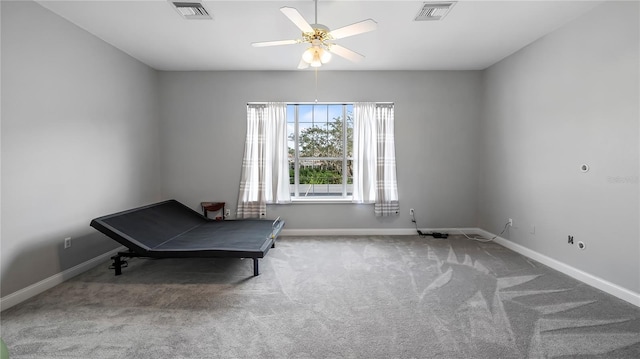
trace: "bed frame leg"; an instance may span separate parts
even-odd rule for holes
[[[114,261],[113,262],[112,266],[114,270],[115,268],[115,275],[117,276],[122,274],[122,264],[121,257],[118,255],[117,255],[110,258]]]
[[[259,269],[258,260],[257,258],[253,258],[254,270],[254,276],[258,276],[259,274]]]

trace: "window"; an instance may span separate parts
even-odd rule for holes
[[[351,199],[353,187],[353,104],[287,104],[287,128],[290,192],[293,200],[314,199],[330,200]]]
[[[358,102],[351,104],[288,104],[281,102],[271,102],[264,104],[247,104],[247,129],[238,200],[238,218],[265,218],[267,204],[289,203],[293,200],[302,201],[347,201],[360,204],[373,203],[375,216],[390,216],[399,214],[395,161],[394,118],[394,105],[390,103]]]

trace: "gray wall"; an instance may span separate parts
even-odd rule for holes
[[[514,227],[504,236],[528,248],[633,291],[640,292],[639,189],[639,48],[639,11],[637,2],[603,4],[566,26],[534,43],[485,71],[484,112],[482,122],[481,171],[479,190],[479,226],[496,234],[509,217],[514,218]],[[582,251],[567,244],[567,235],[573,235],[576,241],[585,241],[587,250]],[[582,174],[578,167],[583,163],[590,165],[591,171]]]
[[[2,1],[1,38],[2,52],[1,161],[2,165],[1,296],[7,295],[115,248],[115,243],[88,227],[92,218],[118,210],[151,202],[160,198],[159,167],[159,129],[157,115],[157,76],[156,72],[35,3]],[[63,250],[64,237],[72,237],[72,248]]]
[[[402,213],[399,218],[375,219],[371,205],[335,204],[297,204],[269,207],[269,217],[281,215],[292,229],[343,228],[410,228],[408,208],[415,208],[420,227],[480,227],[496,234],[509,216],[516,224],[504,236],[524,246],[636,292],[640,292],[639,201],[638,3],[607,3],[483,72],[345,72],[319,71],[317,97],[313,71],[269,72],[156,72],[32,2],[2,2],[1,193],[1,296],[6,295],[115,248],[115,243],[88,227],[90,218],[164,198],[175,198],[197,209],[201,200],[223,200],[235,211],[246,122],[245,104],[254,101],[353,101],[395,101],[399,192]],[[565,243],[568,233],[588,243],[585,252]],[[73,236],[73,247],[62,250],[63,237]],[[582,162],[591,165],[591,171],[583,175],[577,168]]]
[[[269,206],[267,217],[283,216],[289,229],[353,228],[412,228],[408,208],[414,208],[420,227],[476,227],[476,211],[479,132],[481,73],[473,71],[459,72],[342,72],[318,71],[318,101],[395,101],[397,175],[402,216],[382,219],[374,217],[372,205],[338,204],[297,204]],[[168,198],[175,198],[196,209],[203,200],[225,201],[235,214],[246,127],[246,103],[256,101],[314,101],[316,97],[313,71],[289,71],[285,72],[160,72],[163,195]]]

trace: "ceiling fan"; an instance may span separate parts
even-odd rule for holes
[[[315,24],[309,24],[299,12],[296,8],[286,7],[280,8],[280,11],[292,21],[302,32],[302,38],[298,39],[260,42],[255,42],[250,45],[256,47],[260,47],[308,43],[311,45],[303,54],[297,69],[304,69],[310,66],[315,67],[319,67],[328,62],[331,58],[331,53],[335,54],[354,62],[360,62],[365,56],[332,42],[335,40],[372,31],[377,28],[377,22],[371,19],[368,19],[333,30],[330,30],[326,25],[318,24],[317,17],[317,9],[318,1],[315,0]]]

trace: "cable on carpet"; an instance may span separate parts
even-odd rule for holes
[[[508,221],[504,226],[503,230],[500,233],[489,239],[488,239],[481,237],[470,237],[460,229],[456,228],[453,229],[464,235],[467,239],[482,242],[490,242],[494,240],[505,232],[509,225]]]
[[[441,233],[437,232],[429,233],[424,233],[418,229],[418,225],[415,216],[415,212],[411,212],[411,220],[414,224],[417,232],[420,237],[424,237],[431,236],[435,238],[442,239],[446,239],[449,235],[446,233]],[[500,233],[489,239],[481,237],[469,237],[465,232],[458,228],[453,228],[453,230],[460,232],[464,237],[470,240],[473,240],[485,243],[490,242],[494,240],[498,237],[502,235],[507,229],[509,225],[509,222],[507,222]]]

